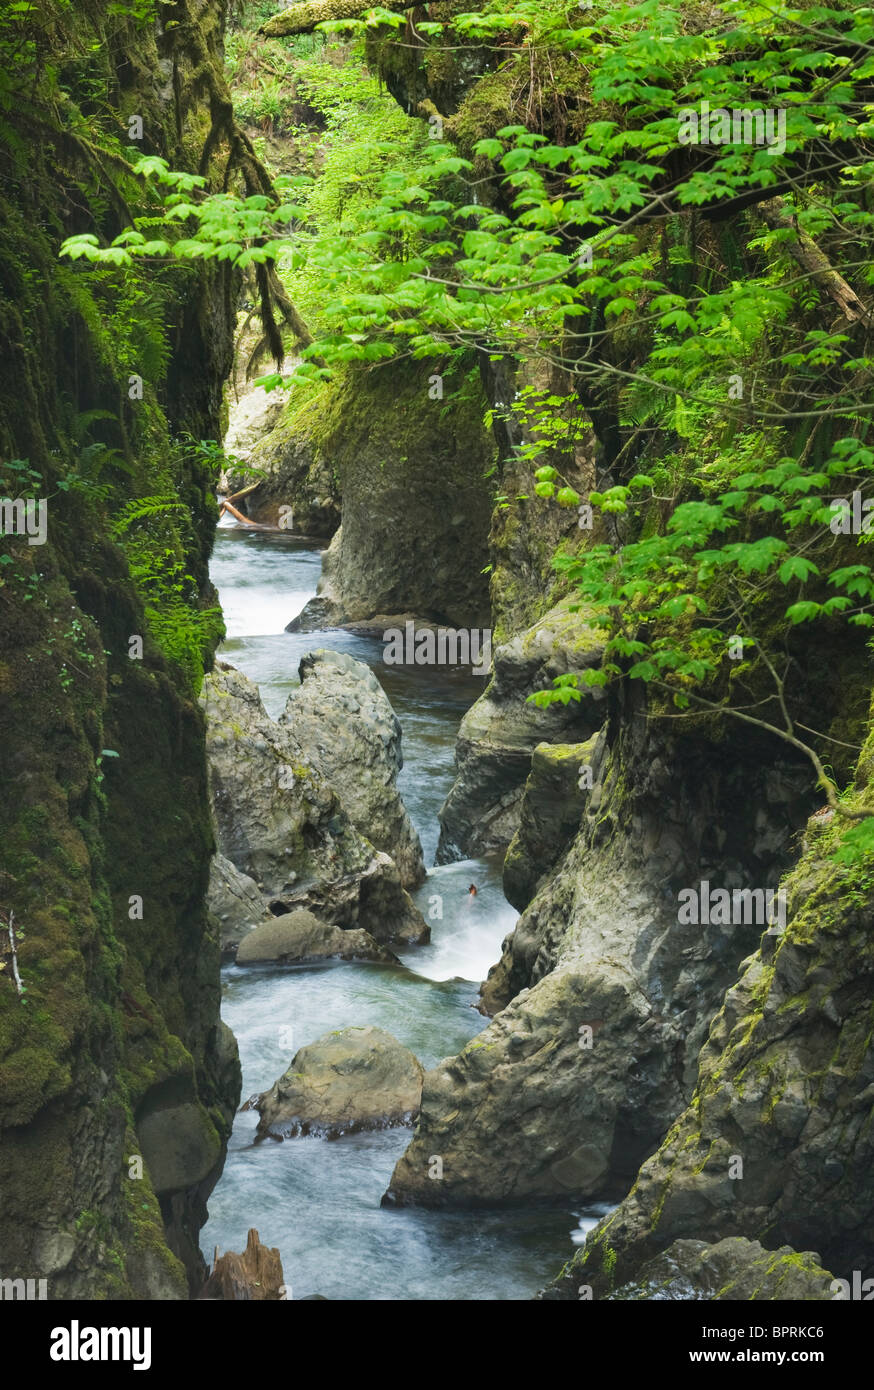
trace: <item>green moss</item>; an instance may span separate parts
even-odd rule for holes
[[[163,55],[175,59],[182,87],[178,112],[161,100],[154,78],[159,59],[155,26],[140,27],[117,6],[70,6],[59,24],[56,7],[38,1],[28,18],[40,56],[39,72],[29,72],[25,49],[4,120],[9,142],[0,201],[0,353],[13,364],[0,380],[0,458],[27,460],[50,499],[49,542],[32,550],[7,537],[0,593],[0,648],[17,659],[0,663],[0,739],[16,756],[4,764],[4,795],[0,800],[0,909],[16,913],[25,999],[19,999],[8,969],[0,972],[0,1127],[3,1131],[2,1223],[5,1272],[25,1268],[46,1215],[76,1238],[75,1256],[54,1282],[53,1297],[131,1297],[123,1266],[129,1247],[120,1163],[112,1170],[135,1094],[174,1067],[186,1066],[205,1102],[224,1115],[230,1105],[218,1092],[211,1049],[219,1002],[218,955],[207,943],[202,900],[212,842],[205,777],[202,721],[184,671],[170,666],[149,634],[144,605],[161,608],[111,536],[129,503],[160,490],[178,498],[185,525],[164,524],[151,535],[150,549],[169,548],[184,567],[192,612],[203,603],[214,518],[209,468],[175,440],[186,429],[197,439],[216,437],[218,396],[231,345],[230,285],[222,271],[171,267],[160,280],[90,270],[57,260],[58,243],[72,230],[94,230],[103,240],[117,235],[125,198],[141,207],[142,186],[125,171],[119,112],[143,114],[153,149],[164,151],[176,167],[197,167],[211,115],[194,109],[211,82],[210,55],[218,62],[222,7],[212,1],[162,37]],[[132,891],[146,897],[147,922],[129,923],[126,907]],[[130,402],[126,377],[135,370],[146,379],[146,400]],[[42,139],[29,146],[15,141],[19,98],[29,140],[37,123]],[[128,660],[128,636],[145,635],[144,661]],[[170,1258],[157,1205],[152,1197],[154,1239]],[[88,137],[98,160],[80,142],[86,108]],[[199,82],[190,84],[193,51],[201,68]],[[97,764],[107,746],[122,756]]]

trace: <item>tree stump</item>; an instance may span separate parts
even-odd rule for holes
[[[241,1301],[281,1301],[285,1296],[285,1286],[279,1250],[262,1245],[257,1229],[251,1228],[248,1233],[247,1246],[243,1254],[229,1252],[219,1257],[216,1249],[212,1270],[200,1296],[204,1300]]]

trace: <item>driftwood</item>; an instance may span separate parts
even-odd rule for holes
[[[310,0],[310,3],[298,4],[268,19],[258,32],[269,37],[291,36],[311,32],[315,26],[323,22],[344,19],[358,19],[376,7],[396,12],[416,9],[422,0],[339,0]]]
[[[257,481],[244,488],[228,496],[225,500],[227,502],[232,502],[247,495],[260,486],[260,481]]]
[[[243,524],[250,528],[265,531],[278,531],[280,528],[255,522],[246,517],[239,511],[225,498],[220,505],[220,515],[226,510]]]
[[[871,321],[871,312],[859,298],[851,287],[833,267],[810,236],[798,228],[781,199],[773,198],[760,203],[756,209],[757,213],[771,230],[789,230],[794,232],[796,238],[782,243],[786,251],[802,268],[816,285],[836,303],[849,322]]]
[[[214,1255],[213,1267],[200,1295],[201,1300],[238,1301],[284,1301],[286,1290],[279,1250],[262,1245],[257,1229],[251,1228],[248,1233],[247,1247],[243,1254],[229,1252],[219,1257],[217,1248]]]

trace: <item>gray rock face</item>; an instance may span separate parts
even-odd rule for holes
[[[615,1301],[793,1301],[831,1301],[833,1276],[822,1268],[819,1255],[810,1251],[797,1253],[788,1245],[776,1250],[765,1249],[757,1242],[739,1238],[727,1238],[713,1245],[697,1240],[680,1240],[645,1265],[635,1280],[615,1290],[607,1299]]]
[[[259,1112],[258,1135],[289,1137],[308,1134],[332,1137],[365,1129],[377,1129],[411,1123],[419,1109],[423,1069],[413,1054],[388,1033],[376,1027],[352,1028],[330,1033],[298,1051],[285,1074],[253,1103]]]
[[[456,743],[456,779],[440,812],[441,834],[437,854],[438,864],[507,847],[518,829],[523,789],[531,768],[532,751],[540,743],[580,742],[591,736],[604,720],[601,690],[584,691],[581,701],[541,709],[527,700],[537,690],[551,688],[553,677],[599,665],[602,647],[580,614],[570,612],[567,602],[560,604],[526,631],[494,650],[494,675],[487,689],[462,719]]]
[[[244,510],[251,519],[263,524],[280,525],[288,513],[281,513],[280,508],[291,507],[292,525],[285,528],[298,534],[324,538],[332,536],[340,524],[339,496],[332,469],[318,454],[302,426],[287,406],[279,417],[274,417],[273,429],[261,435],[248,452],[246,467],[262,469],[266,475],[258,488],[245,499]],[[243,484],[243,475],[230,481]]]
[[[299,964],[334,957],[395,963],[397,958],[374,940],[365,930],[345,930],[323,923],[310,912],[299,909],[293,912],[270,918],[259,925],[240,942],[236,957],[237,965],[264,962],[295,963]]]
[[[286,406],[285,394],[281,391],[266,392],[238,370],[233,381],[227,387],[228,426],[224,441],[224,449],[227,456],[245,461],[249,459],[253,447],[270,434],[279,421]],[[257,331],[246,335],[239,347],[250,352],[257,342]],[[245,485],[244,476],[238,475],[229,469],[226,481],[233,487]],[[286,358],[279,370],[290,373],[299,359]]]
[[[429,929],[402,886],[394,863],[355,830],[332,786],[302,761],[287,732],[266,715],[256,686],[232,668],[221,665],[204,682],[202,702],[207,718],[207,751],[212,802],[219,849],[244,874],[253,879],[273,911],[305,906],[327,923],[366,930],[379,941],[424,941]]]
[[[541,881],[566,851],[579,829],[589,791],[600,778],[606,741],[602,732],[582,744],[539,744],[532,753],[531,770],[523,791],[519,827],[508,849],[503,869],[503,890],[509,902],[519,911],[524,911],[534,896]]]
[[[489,620],[488,585],[482,569],[487,565],[492,486],[485,476],[493,457],[493,445],[482,423],[484,401],[475,389],[451,404],[433,394],[434,363],[399,362],[365,371],[354,370],[328,390],[321,403],[322,418],[311,425],[319,456],[330,460],[340,479],[343,521],[326,553],[318,592],[322,606],[321,622],[330,625],[368,619],[376,613],[410,613],[459,626],[486,627]],[[447,398],[452,388],[448,374],[445,383]],[[305,616],[300,630],[309,630]]]
[[[593,1231],[560,1287],[581,1278],[603,1289],[606,1248],[616,1279],[624,1283],[667,1245],[692,1237],[712,1242],[729,1235],[820,1250],[824,1263],[852,1287],[853,1279],[874,1279],[874,1136],[870,1120],[874,1089],[874,1050],[871,1046],[871,999],[874,994],[874,959],[870,929],[874,900],[870,878],[840,868],[829,859],[828,834],[809,822],[810,850],[787,881],[788,923],[782,934],[766,937],[724,999],[700,1054],[696,1090],[655,1154],[645,1163],[629,1196]]]
[[[392,857],[405,888],[417,888],[426,878],[421,845],[397,790],[396,779],[402,767],[401,728],[385,692],[368,666],[343,653],[322,649],[306,654],[299,666],[301,686],[290,695],[278,726],[288,733],[302,760],[324,777],[337,792],[353,825],[378,849]]]
[[[206,906],[211,929],[220,942],[223,956],[233,956],[243,938],[269,915],[268,901],[258,890],[254,881],[238,870],[232,862],[217,852],[211,861],[209,882],[206,899]]]
[[[776,885],[791,848],[796,801],[803,806],[808,773],[789,764],[778,778],[741,741],[720,745],[656,736],[642,719],[631,719],[590,794],[582,829],[521,918],[491,982],[496,1018],[459,1056],[445,1060],[426,1075],[418,1131],[393,1173],[388,1198],[402,1204],[475,1206],[568,1195],[607,1199],[628,1188],[641,1160],[655,1147],[693,1091],[699,1050],[727,985],[764,930],[764,925],[700,926],[678,921],[678,888],[705,878]],[[428,1180],[429,1155],[443,1156],[443,1181]],[[769,793],[773,798],[767,823],[762,815]]]

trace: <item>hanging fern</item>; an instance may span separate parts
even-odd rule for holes
[[[187,508],[170,494],[137,498],[127,504],[121,514],[113,523],[113,533],[118,538],[126,534],[135,523],[161,515],[165,516],[174,512],[185,512]]]

